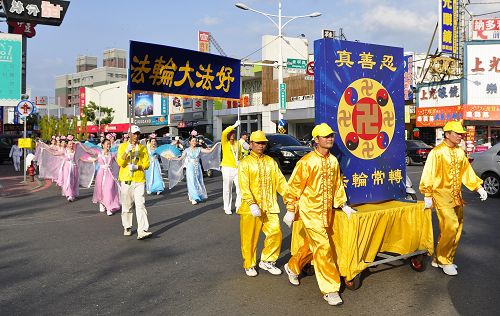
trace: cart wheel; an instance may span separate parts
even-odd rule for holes
[[[410,265],[412,269],[418,272],[422,272],[426,270],[427,264],[426,266],[425,256],[422,254],[415,256],[410,259]]]
[[[345,280],[344,279],[346,288],[352,291],[354,291],[358,289],[361,285],[361,273],[359,273],[351,280],[349,281]]]

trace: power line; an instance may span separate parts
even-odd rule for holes
[[[475,14],[471,16],[476,17],[487,15],[493,14],[500,13],[500,11],[494,11],[492,12],[485,13],[479,14]]]

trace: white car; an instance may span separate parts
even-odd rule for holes
[[[490,197],[500,197],[500,142],[486,151],[474,153],[470,154],[469,159],[473,168],[477,175],[484,180],[483,186]]]

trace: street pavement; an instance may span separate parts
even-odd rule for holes
[[[110,217],[98,212],[98,207],[91,202],[92,190],[82,188],[80,198],[72,203],[67,202],[56,186],[43,182],[32,186],[20,185],[16,194],[0,195],[0,315],[130,315],[140,313],[151,315],[367,315],[406,315],[411,314],[434,315],[496,315],[500,289],[499,274],[500,244],[498,234],[500,223],[499,199],[479,200],[477,193],[471,193],[464,189],[464,197],[466,201],[464,233],[456,257],[459,273],[456,277],[446,276],[441,270],[430,266],[423,272],[414,272],[406,261],[399,261],[363,271],[363,284],[357,291],[341,290],[345,304],[340,307],[331,307],[322,299],[314,276],[304,277],[298,287],[291,286],[285,274],[275,277],[262,270],[256,278],[248,278],[241,267],[238,215],[224,215],[222,208],[222,177],[205,178],[209,201],[192,206],[187,199],[185,182],[181,182],[175,189],[158,196],[148,196],[146,201],[153,238],[138,242],[135,235],[124,238],[119,214]],[[289,258],[290,229],[283,225],[283,245],[277,265],[281,268]],[[0,184],[3,190],[14,185],[12,165],[0,165]],[[410,166],[407,171],[417,189],[423,166]],[[434,231],[438,223],[434,215]]]

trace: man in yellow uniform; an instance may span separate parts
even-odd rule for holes
[[[245,157],[249,154],[249,151],[250,147],[248,143],[248,133],[245,131],[244,130],[241,134],[239,141],[242,151],[242,156]]]
[[[349,216],[356,212],[346,204],[347,198],[343,184],[338,161],[330,152],[334,139],[334,131],[326,123],[316,125],[311,134],[317,144],[315,150],[302,157],[298,162],[288,182],[288,189],[284,199],[287,208],[287,212],[283,220],[290,227],[298,211],[305,227],[307,238],[314,262],[317,282],[325,300],[331,305],[339,305],[343,302],[338,292],[340,287],[340,277],[337,265],[334,261],[334,253],[332,236],[333,208],[341,208]],[[292,268],[287,265],[285,269],[292,284],[298,285],[298,282],[292,282],[292,278],[298,278],[299,271],[291,271],[286,268]],[[300,251],[295,255],[307,255],[307,248]],[[303,263],[307,260],[299,260]]]
[[[274,275],[279,275],[283,272],[274,265],[279,256],[282,240],[279,218],[280,210],[277,201],[276,192],[283,197],[286,190],[286,180],[274,159],[264,154],[264,151],[268,141],[263,131],[254,131],[250,137],[250,154],[241,161],[238,170],[238,176],[239,184],[242,195],[242,203],[237,212],[240,216],[240,230],[241,248],[243,260],[243,267],[247,275],[253,277],[257,275],[256,267],[256,251],[260,232],[263,231],[266,237],[260,259],[259,268],[267,271]]]
[[[463,220],[463,207],[464,203],[461,193],[461,185],[464,184],[469,190],[478,192],[482,201],[487,199],[487,194],[482,185],[482,181],[474,172],[463,149],[459,145],[466,131],[458,121],[451,121],[446,123],[443,129],[445,138],[443,142],[431,150],[425,163],[419,187],[420,191],[424,196],[425,208],[431,208],[434,204],[439,221],[440,233],[435,253],[435,258],[431,264],[435,267],[440,267],[448,275],[458,275],[457,266],[453,264],[455,255],[462,232]]]
[[[149,224],[147,216],[147,211],[145,207],[145,199],[144,195],[145,187],[145,170],[149,168],[150,162],[148,152],[145,146],[139,143],[140,131],[139,126],[132,125],[130,129],[131,136],[129,141],[125,142],[119,146],[117,156],[117,162],[120,167],[119,176],[119,181],[121,182],[122,224],[124,228],[124,236],[132,236],[132,229],[133,213],[130,211],[134,202],[138,226],[137,231],[137,239],[140,240],[151,236],[153,234],[149,230]]]
[[[223,130],[221,137],[222,159],[221,164],[221,169],[223,181],[223,200],[225,213],[229,215],[232,214],[232,187],[234,182],[236,190],[236,198],[235,207],[237,211],[241,204],[241,199],[238,181],[238,164],[242,157],[242,149],[240,143],[235,138],[235,130],[240,124],[239,120],[232,125]]]

